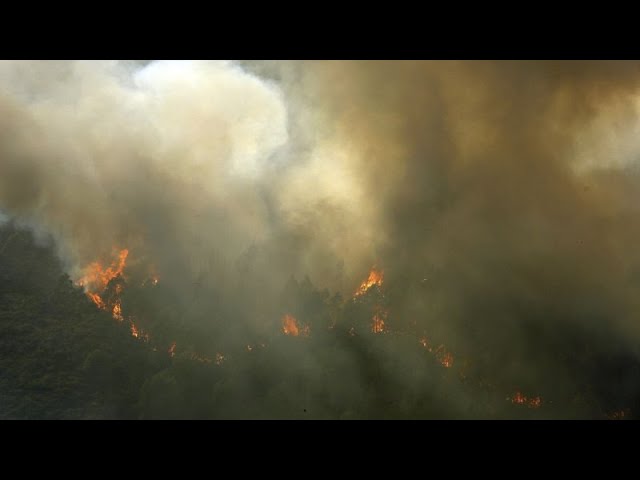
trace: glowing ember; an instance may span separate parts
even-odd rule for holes
[[[378,270],[374,267],[370,272],[368,278],[364,280],[356,291],[353,296],[355,298],[364,294],[371,288],[376,285],[380,287],[382,284],[384,275],[382,270]]]
[[[248,345],[246,346],[247,350],[247,351],[251,352],[253,349],[254,348],[250,345]]]
[[[450,368],[453,364],[453,355],[445,349],[444,345],[440,344],[434,352],[437,360],[442,365],[446,368]]]
[[[123,321],[124,317],[122,316],[122,312],[121,303],[119,299],[117,299],[114,304],[112,311],[112,314],[113,318],[119,321]]]
[[[526,406],[529,408],[535,409],[539,408],[542,404],[542,398],[538,396],[534,397],[528,397],[518,391],[513,395],[510,399],[513,404]]]
[[[174,340],[168,350],[169,355],[173,358],[175,355],[176,346],[176,342]]]
[[[220,365],[224,362],[225,358],[223,354],[219,353],[216,353],[215,359],[215,363],[216,365]]]
[[[132,336],[138,338],[139,336],[139,332],[136,326],[133,322],[131,322],[130,327]]]
[[[427,338],[426,337],[422,337],[419,341],[422,346],[430,352],[432,352],[432,350],[431,346],[430,346]]]
[[[442,365],[446,368],[451,368],[453,364],[453,356],[451,353],[447,352],[438,358],[438,359]]]
[[[385,324],[384,320],[380,314],[376,313],[373,318],[372,325],[372,332],[377,334],[378,333],[383,333],[385,330]]]
[[[437,360],[440,364],[446,368],[452,368],[454,361],[454,355],[446,350],[444,345],[439,345],[434,351],[431,346],[427,338],[428,337],[421,337],[419,342],[427,351],[434,354]]]
[[[612,412],[606,415],[607,418],[611,420],[622,420],[626,418],[630,415],[630,409],[625,409]]]
[[[156,286],[159,282],[159,277],[156,275],[154,275],[148,278],[143,281],[142,286],[146,286],[147,284],[151,284],[152,286]]]

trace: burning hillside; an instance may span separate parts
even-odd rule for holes
[[[629,418],[640,406],[639,254],[640,218],[637,214],[640,113],[640,70],[638,62],[236,61],[0,61],[0,224],[17,226],[37,239],[29,248],[23,234],[12,231],[0,237],[0,309],[0,322],[22,315],[34,324],[0,326],[4,355],[25,355],[23,349],[41,352],[43,363],[24,361],[44,372],[69,359],[44,343],[36,350],[28,342],[49,319],[81,319],[81,336],[92,337],[85,316],[107,320],[98,327],[104,340],[70,356],[79,365],[59,382],[80,378],[111,402],[129,402],[128,413],[160,417],[190,409],[193,414],[266,417],[315,415],[333,418],[515,416],[537,418]],[[2,369],[25,398],[44,390],[8,360]],[[118,338],[141,358],[119,365],[111,344]],[[78,341],[66,327],[65,347]],[[149,361],[143,372],[130,365]]]
[[[87,266],[84,270],[84,275],[76,282],[79,286],[83,287],[88,297],[101,309],[106,310],[107,306],[101,296],[106,290],[112,280],[122,278],[129,252],[127,249],[118,250],[117,257],[112,260],[110,264],[106,267],[101,261],[96,261]],[[112,306],[112,310],[114,318],[121,321],[121,307],[118,301]],[[118,294],[122,291],[115,292]]]

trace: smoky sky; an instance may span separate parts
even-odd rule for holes
[[[289,277],[307,275],[315,285],[349,296],[373,264],[385,270],[387,287],[393,291],[392,312],[399,322],[422,324],[460,350],[471,349],[477,333],[489,328],[497,340],[524,346],[523,319],[551,329],[580,327],[611,338],[611,345],[634,343],[640,334],[638,295],[640,265],[636,247],[639,237],[640,65],[636,62],[582,61],[391,61],[97,62],[12,61],[0,63],[0,210],[39,231],[52,236],[71,276],[77,279],[85,265],[98,258],[108,259],[114,247],[131,249],[131,262],[153,264],[164,281],[180,286],[201,280],[232,297],[240,285],[271,304]],[[251,319],[259,329],[262,317]]]

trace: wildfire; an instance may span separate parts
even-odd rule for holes
[[[372,332],[377,334],[378,333],[383,333],[385,330],[385,323],[383,317],[378,313],[377,313],[373,316],[372,327]]]
[[[96,293],[86,292],[87,296],[96,304],[98,308],[102,310],[106,310],[106,306],[100,295]]]
[[[171,358],[175,357],[176,343],[174,340],[170,346],[168,350],[168,353]]]
[[[122,311],[120,299],[117,299],[114,304],[112,311],[112,314],[113,318],[119,321],[123,321],[125,319],[122,315]],[[138,335],[133,335],[136,336]]]
[[[304,326],[300,327],[297,322],[296,318],[289,314],[285,314],[282,319],[282,330],[285,335],[296,336],[301,336],[308,337],[310,333],[310,329],[309,326]]]
[[[369,274],[368,278],[362,282],[358,289],[354,292],[353,298],[357,298],[365,293],[371,288],[376,285],[379,287],[382,286],[384,275],[383,270],[377,270],[374,266]]]
[[[130,320],[129,318],[131,335],[136,338],[140,340],[147,341],[148,343],[149,339],[149,335],[146,333],[141,329],[139,329],[131,319]]]
[[[445,346],[441,344],[434,350],[431,346],[429,342],[427,337],[420,337],[419,342],[429,353],[433,353],[438,361],[443,367],[448,368],[452,368],[454,361],[454,357],[452,353],[446,350]]]
[[[529,408],[535,409],[539,408],[542,404],[542,399],[540,396],[532,397],[528,397],[518,391],[513,395],[510,399],[513,404],[526,406]]]
[[[438,358],[438,359],[442,365],[446,368],[451,368],[453,364],[453,356],[450,352],[446,352]]]
[[[215,359],[215,363],[216,365],[220,365],[224,362],[225,358],[225,356],[221,353],[216,353]]]
[[[82,286],[85,290],[87,296],[100,310],[107,310],[107,306],[101,295],[107,287],[110,281],[122,275],[126,264],[126,260],[129,252],[126,248],[119,251],[117,258],[113,260],[110,266],[104,268],[102,263],[98,261],[92,263],[85,268],[84,275],[77,281],[77,285]],[[112,309],[112,314],[115,320],[123,321],[120,303],[118,299]],[[122,291],[122,286],[117,284],[115,292],[118,296]]]
[[[445,349],[444,345],[439,345],[439,347],[435,350],[435,354],[436,358],[443,367],[447,368],[452,367],[454,358],[452,354]]]
[[[292,315],[286,314],[282,320],[282,329],[284,334],[286,335],[299,336],[299,328],[296,320]]]
[[[104,268],[102,263],[98,261],[91,263],[85,270],[84,276],[77,282],[80,286],[84,287],[87,291],[100,292],[104,291],[111,280],[122,275],[126,264],[126,260],[129,252],[128,249],[121,249],[118,254],[118,258],[113,260],[109,267]]]

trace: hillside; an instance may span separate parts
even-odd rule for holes
[[[116,321],[108,311],[100,310],[64,272],[50,245],[38,245],[30,233],[5,224],[0,233],[0,419],[227,418],[604,418],[607,413],[621,419],[631,417],[639,369],[631,358],[618,358],[607,362],[596,353],[584,353],[566,336],[557,350],[566,353],[562,365],[575,381],[563,391],[555,379],[537,383],[538,391],[513,391],[504,371],[481,356],[482,348],[475,349],[476,358],[462,357],[406,330],[389,330],[390,319],[382,309],[387,298],[372,280],[350,302],[315,289],[308,280],[291,282],[281,300],[293,314],[261,338],[221,340],[220,325],[175,319],[159,306],[168,294],[158,289],[125,284],[122,303],[124,317],[144,323],[146,335],[136,331],[125,321]],[[498,343],[486,359],[501,356]],[[493,365],[493,374],[482,369]],[[376,313],[371,327],[371,308]]]

